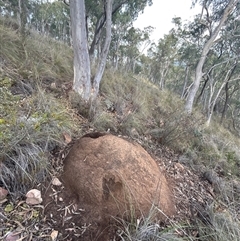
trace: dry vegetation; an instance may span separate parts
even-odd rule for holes
[[[101,85],[101,94],[96,104],[93,115],[83,121],[83,116],[87,116],[85,107],[74,103],[75,97],[69,102],[68,92],[72,79],[72,52],[70,48],[63,44],[31,32],[24,41],[19,35],[14,22],[1,20],[0,29],[0,134],[0,158],[1,166],[0,185],[8,189],[10,196],[8,200],[0,206],[1,211],[8,220],[12,218],[18,209],[17,205],[22,199],[27,190],[48,179],[52,172],[51,159],[51,152],[56,148],[63,148],[66,144],[63,137],[64,132],[74,136],[89,130],[108,131],[115,133],[129,136],[139,142],[148,149],[164,146],[169,148],[185,157],[184,165],[203,176],[206,180],[212,184],[216,191],[215,198],[218,202],[209,204],[204,207],[201,218],[195,217],[192,223],[187,222],[177,223],[177,229],[182,231],[181,239],[176,236],[176,222],[165,230],[148,220],[134,220],[130,223],[120,220],[121,226],[119,237],[123,240],[212,240],[220,241],[240,240],[240,198],[240,184],[239,180],[240,160],[240,140],[226,129],[216,123],[207,128],[204,117],[197,112],[188,117],[182,113],[182,101],[176,96],[166,91],[161,91],[155,86],[142,78],[128,74],[113,73],[111,69],[107,69]],[[13,230],[11,226],[6,227],[1,224],[0,235],[4,236],[7,232]],[[192,236],[188,230],[197,230],[197,236]],[[10,202],[12,211],[8,211]],[[32,223],[37,221],[34,215]],[[221,207],[214,204],[221,202]],[[5,221],[0,216],[0,222]]]

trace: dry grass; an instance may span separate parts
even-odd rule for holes
[[[2,100],[5,105],[1,110],[2,122],[0,126],[0,134],[1,156],[2,161],[0,182],[4,185],[13,196],[20,196],[26,192],[30,188],[36,186],[36,184],[45,180],[49,174],[49,151],[53,150],[57,145],[63,146],[64,144],[63,133],[70,133],[74,130],[75,126],[70,114],[66,111],[66,105],[40,89],[37,89],[31,96],[20,99],[7,91],[7,89],[1,88],[2,91],[8,95],[1,95],[1,98],[6,97]]]
[[[43,37],[31,32],[28,37],[24,40],[20,36],[17,28],[17,24],[11,19],[6,20],[0,19],[0,40],[1,44],[0,53],[1,58],[0,69],[0,99],[1,103],[0,110],[0,139],[1,155],[0,153],[1,167],[0,184],[7,188],[12,197],[20,197],[30,188],[34,187],[38,183],[44,181],[49,176],[50,158],[49,152],[57,146],[64,145],[63,133],[71,133],[76,130],[76,126],[68,109],[66,101],[57,99],[51,94],[42,89],[42,83],[54,81],[58,84],[71,78],[72,76],[72,52],[70,48],[49,38]]]
[[[131,212],[131,216],[130,221],[126,221],[126,220],[120,218],[116,219],[118,228],[117,235],[121,240],[122,241],[136,241],[140,240],[149,241],[166,241],[164,240],[173,241],[179,241],[183,240],[180,236],[179,238],[176,231],[177,227],[176,227],[172,224],[167,227],[163,227],[159,224],[156,222],[154,217],[159,213],[163,214],[161,211],[156,208],[152,207],[150,211],[149,210],[149,215],[145,217],[137,218],[135,215],[135,211]]]
[[[0,155],[1,167],[0,184],[7,188],[14,198],[19,197],[32,187],[45,180],[50,173],[49,152],[56,146],[65,144],[61,134],[65,132],[70,133],[82,127],[76,126],[70,113],[66,101],[60,100],[43,90],[42,82],[54,82],[59,83],[72,80],[72,50],[64,44],[55,41],[49,38],[40,36],[35,33],[31,33],[24,42],[20,36],[14,22],[0,19],[0,103],[0,143],[1,151]],[[239,226],[239,218],[240,188],[239,184],[234,186],[232,179],[239,181],[240,153],[239,149],[240,143],[239,139],[226,129],[214,122],[207,129],[204,125],[203,116],[197,112],[190,116],[186,116],[183,112],[183,102],[177,97],[167,91],[160,91],[157,87],[146,80],[129,74],[121,74],[107,70],[100,87],[101,95],[96,106],[95,111],[89,122],[96,130],[105,131],[109,130],[118,134],[125,134],[142,140],[168,146],[188,157],[189,163],[184,164],[202,165],[207,169],[215,171],[222,178],[224,185],[220,185],[220,192],[215,196],[226,209],[220,210],[210,204],[206,206],[205,218],[208,222],[203,222],[201,218],[196,217],[195,223],[183,228],[192,228],[198,231],[199,237],[186,237],[185,240],[211,240],[216,241],[239,240],[240,235]],[[140,220],[132,218],[131,222],[120,220],[121,226],[118,235],[123,241],[142,240],[182,240],[173,233],[174,225],[166,229],[162,228],[151,220],[151,215]],[[89,111],[73,97],[77,110],[87,116]],[[10,31],[8,26],[12,26]]]
[[[13,30],[9,31],[9,25],[14,24],[12,19],[10,23],[3,19],[0,19],[0,35],[1,49],[0,47],[1,65],[0,72],[6,76],[6,75],[14,79],[25,79],[32,80],[33,82],[41,80],[53,80],[64,81],[72,79],[73,75],[72,66],[72,50],[65,44],[56,41],[50,38],[41,36],[34,32],[30,32],[27,38],[24,41],[17,30]]]

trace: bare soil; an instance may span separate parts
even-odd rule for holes
[[[44,211],[43,216],[46,224],[54,229],[58,231],[58,240],[106,240],[118,240],[117,231],[121,228],[116,220],[119,218],[127,218],[124,214],[121,206],[116,206],[116,203],[110,194],[114,194],[118,201],[117,203],[126,203],[122,190],[123,185],[121,182],[129,177],[135,177],[128,184],[132,185],[132,189],[134,193],[133,197],[141,203],[141,213],[146,215],[149,210],[149,204],[144,197],[155,197],[151,195],[155,193],[157,180],[162,179],[165,188],[159,190],[160,196],[164,194],[168,198],[164,201],[160,198],[158,205],[164,204],[166,208],[165,212],[170,219],[165,220],[161,217],[158,217],[158,223],[164,226],[177,221],[191,223],[204,212],[204,207],[213,201],[215,195],[212,188],[208,181],[202,179],[200,170],[196,169],[195,171],[184,164],[187,160],[165,147],[157,146],[153,149],[149,145],[148,151],[151,156],[139,145],[111,135],[102,136],[100,135],[96,137],[86,136],[75,143],[66,158],[64,154],[58,155],[58,171],[55,173],[60,177],[64,184],[60,186],[49,185],[44,194]],[[184,237],[187,234],[176,229],[177,234]],[[189,230],[190,234],[197,236],[197,230]],[[129,161],[130,156],[131,153],[133,160]],[[137,164],[136,159],[141,161]],[[80,163],[79,160],[85,160]],[[146,187],[143,183],[147,183]],[[171,200],[175,200],[174,204]],[[139,215],[139,212],[134,213]],[[65,164],[62,163],[63,159]]]
[[[76,141],[63,163],[63,173],[61,177],[63,184],[58,191],[56,188],[50,188],[45,197],[45,212],[50,220],[57,216],[54,221],[58,224],[54,227],[60,231],[69,229],[65,224],[66,219],[71,220],[71,229],[75,230],[78,240],[110,240],[111,236],[116,234],[116,219],[135,219],[147,216],[154,206],[160,209],[164,214],[157,212],[156,217],[151,217],[161,221],[165,221],[167,217],[172,217],[175,213],[175,207],[173,194],[170,181],[168,182],[164,174],[154,160],[140,145],[109,134],[95,133],[91,133]],[[58,227],[61,221],[61,229]],[[59,210],[65,211],[60,214]],[[58,218],[62,216],[62,221]],[[71,216],[67,216],[68,212]]]

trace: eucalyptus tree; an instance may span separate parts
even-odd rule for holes
[[[202,12],[199,17],[199,20],[202,26],[206,28],[202,32],[202,36],[204,35],[206,36],[206,40],[203,46],[201,51],[201,55],[198,61],[195,72],[195,77],[193,83],[191,87],[186,101],[185,108],[186,112],[190,113],[192,112],[194,100],[200,84],[202,78],[204,74],[203,71],[203,67],[210,49],[217,43],[217,38],[219,38],[219,33],[229,19],[234,13],[237,9],[237,6],[240,0],[227,0],[229,1],[221,0],[203,0],[199,1],[194,1],[200,3],[202,7]]]
[[[125,71],[130,71],[134,73],[137,71],[137,72],[141,71],[140,62],[141,57],[144,51],[150,44],[150,34],[152,30],[152,27],[147,27],[142,30],[138,28],[131,27],[129,28],[128,28],[124,35],[120,45],[120,51],[122,66],[123,66]]]
[[[18,0],[7,0],[3,1],[0,1],[0,6],[1,14],[4,16],[10,16],[16,18],[19,13],[19,4]]]
[[[32,11],[30,20],[32,27],[36,29],[38,31],[43,34],[49,35],[54,38],[60,40],[62,40],[66,42],[69,42],[70,32],[70,12],[68,7],[63,2],[59,1],[50,2],[46,1],[33,1],[31,2],[32,6]]]
[[[2,0],[0,3],[0,11],[1,15],[8,17],[11,17],[17,19],[19,26],[20,34],[21,32],[22,36],[25,36],[25,29],[27,22],[27,17],[29,6],[29,0],[7,0],[3,2]]]
[[[112,41],[110,46],[109,55],[111,62],[112,67],[116,70],[121,68],[124,66],[123,63],[124,53],[123,49],[123,45],[126,34],[128,31],[128,29],[132,27],[132,23],[131,18],[126,12],[123,13],[121,12],[116,13],[113,18],[112,33]]]
[[[160,39],[157,45],[153,45],[153,46],[150,50],[149,48],[149,53],[152,57],[151,56],[152,61],[151,72],[151,76],[150,78],[156,82],[162,90],[165,86],[168,74],[174,67],[175,62],[178,51],[177,45],[178,43],[178,39],[174,33],[170,33],[167,35],[163,35],[165,36],[161,39]]]
[[[74,75],[73,88],[86,102],[96,99],[99,90],[99,86],[105,67],[110,46],[111,38],[112,16],[119,11],[125,12],[132,16],[132,20],[137,17],[138,13],[143,10],[146,5],[153,2],[150,0],[109,0],[99,1],[70,0],[70,11],[72,27],[72,35],[74,54]],[[93,81],[91,81],[91,62],[96,56],[101,56],[97,61],[96,75],[92,76]],[[101,48],[95,49],[102,41]],[[92,35],[89,30],[92,29]],[[92,41],[89,45],[88,41]],[[96,53],[96,51],[100,51],[100,53]]]

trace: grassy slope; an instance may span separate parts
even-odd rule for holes
[[[12,25],[1,20],[0,29],[0,40],[1,44],[0,55],[1,60],[0,67],[0,103],[0,121],[1,175],[0,184],[9,190],[14,198],[21,197],[27,190],[43,180],[50,174],[49,152],[57,146],[65,146],[63,134],[68,133],[72,135],[80,132],[84,133],[84,126],[75,119],[74,112],[82,113],[82,107],[76,105],[74,110],[63,92],[72,81],[72,51],[65,45],[48,38],[44,38],[32,33],[23,42],[16,30],[8,27]],[[215,123],[209,128],[205,128],[203,116],[197,112],[190,116],[185,116],[182,112],[182,101],[176,96],[166,91],[161,91],[146,80],[129,74],[112,73],[111,70],[106,70],[101,86],[101,96],[98,100],[94,116],[89,120],[85,120],[92,129],[127,135],[139,140],[147,147],[149,142],[162,144],[184,154],[187,158],[187,164],[193,168],[200,165],[204,166],[204,170],[213,170],[222,175],[221,179],[225,183],[224,188],[218,197],[226,206],[227,217],[220,213],[210,212],[212,225],[205,225],[199,221],[198,226],[203,240],[227,240],[239,240],[239,228],[237,212],[239,193],[231,191],[234,182],[238,188],[240,157],[240,141],[227,130]]]

